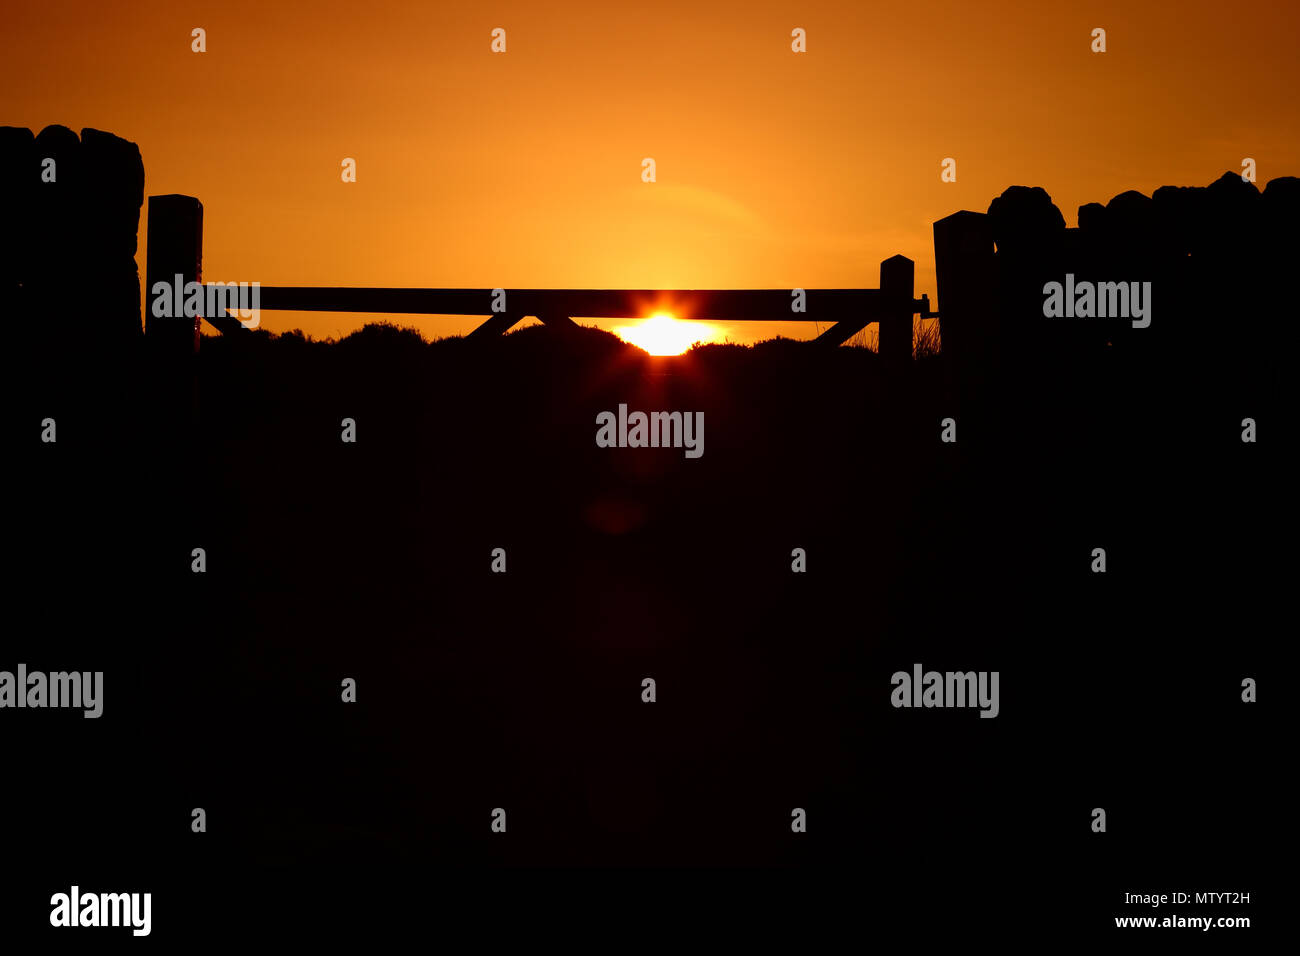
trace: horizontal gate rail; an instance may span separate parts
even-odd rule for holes
[[[839,346],[871,322],[880,325],[880,354],[892,360],[911,359],[913,316],[933,318],[928,297],[913,298],[914,263],[900,254],[881,262],[879,289],[618,290],[606,289],[398,288],[257,286],[256,309],[274,311],[329,312],[486,316],[486,320],[469,335],[472,340],[498,337],[529,315],[557,328],[573,327],[573,318],[638,319],[665,312],[680,320],[815,322],[830,326],[813,340],[820,346]],[[147,283],[151,290],[157,281],[197,281],[202,272],[202,205],[191,196],[150,196]],[[193,329],[194,349],[198,342],[198,320],[156,319],[150,324],[166,335],[170,328]],[[203,317],[223,333],[235,334],[244,327],[228,313]],[[220,283],[204,284],[205,301],[226,301],[208,298],[207,290],[219,291]]]

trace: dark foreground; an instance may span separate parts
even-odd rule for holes
[[[366,927],[371,913],[352,891],[390,894],[391,919],[427,919],[431,929],[482,908],[497,916],[539,910],[580,923],[622,906],[644,922],[738,890],[740,923],[820,905],[867,928],[953,923],[1000,937],[1024,924],[1085,933],[1152,910],[1123,905],[1124,892],[1255,890],[1253,906],[1209,909],[1210,916],[1260,912],[1260,878],[1277,853],[1271,813],[1279,784],[1276,659],[1286,624],[1276,616],[1282,579],[1275,363],[1159,366],[1129,352],[1019,369],[979,392],[960,391],[939,360],[922,360],[904,376],[882,375],[874,354],[846,348],[827,355],[784,343],[653,360],[595,331],[566,339],[535,328],[480,349],[372,329],[339,343],[206,340],[194,376],[140,354],[11,362],[9,608],[2,668],[103,670],[104,717],[28,709],[6,713],[4,756],[10,814],[4,858],[30,876],[10,898],[26,922],[69,886],[154,892],[154,934],[238,933],[256,918]],[[891,707],[892,673],[928,669],[1000,672],[1000,713]],[[634,410],[703,411],[706,450],[597,448],[595,416],[622,403]],[[769,883],[750,874],[491,875],[497,867],[780,867]],[[57,419],[57,444],[36,441],[44,417]],[[1260,703],[1241,702],[1245,677],[1260,680]],[[1241,442],[1243,417],[1259,421],[1260,442]],[[957,443],[940,442],[943,418],[957,419]],[[792,548],[807,550],[807,573],[791,573]],[[357,421],[357,443],[341,442],[341,419]],[[190,832],[194,807],[206,809],[207,833]],[[506,549],[507,573],[491,573],[493,548]],[[807,833],[791,832],[792,809],[806,809]],[[491,832],[493,808],[506,809],[507,833]],[[1091,832],[1093,808],[1106,809],[1107,833]],[[1107,573],[1091,572],[1095,547],[1106,548]],[[357,702],[341,702],[343,679],[356,679]],[[206,549],[207,572],[190,571],[195,547]],[[644,677],[657,681],[657,702],[641,701]]]

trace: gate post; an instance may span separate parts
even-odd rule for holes
[[[146,266],[145,330],[147,342],[153,341],[153,351],[169,355],[192,354],[198,352],[201,317],[186,318],[183,311],[184,297],[183,288],[186,283],[202,281],[202,247],[203,207],[195,197],[174,194],[148,197],[148,240]],[[177,314],[174,303],[171,318],[157,318],[153,312],[155,283],[164,283],[170,291],[178,280],[181,285],[181,313]]]
[[[905,367],[911,362],[913,347],[913,320],[914,262],[901,255],[896,255],[881,262],[880,271],[880,287],[885,311],[879,322],[879,355],[889,368]]]
[[[960,382],[978,380],[989,373],[988,363],[993,359],[993,344],[997,337],[998,314],[995,304],[996,277],[993,238],[987,214],[968,211],[960,211],[935,222],[933,226],[941,349],[944,363]]]

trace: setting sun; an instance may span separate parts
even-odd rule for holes
[[[666,313],[659,313],[634,325],[616,327],[614,331],[619,337],[653,355],[665,356],[682,354],[696,343],[714,341],[719,330],[716,326],[698,322],[681,321]]]

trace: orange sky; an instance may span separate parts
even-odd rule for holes
[[[459,287],[876,287],[880,260],[899,252],[917,261],[917,292],[934,292],[931,222],[960,208],[981,210],[1009,184],[1043,185],[1074,226],[1078,204],[1166,184],[1204,185],[1253,156],[1261,185],[1274,176],[1300,174],[1299,6],[1293,2],[1209,3],[752,2],[319,2],[7,2],[0,60],[0,124],[94,126],[138,142],[145,159],[147,193],[196,195],[205,205],[205,279],[283,285]],[[264,313],[263,327],[335,336],[359,325],[360,316]],[[467,332],[479,319],[402,316],[428,336]],[[791,326],[732,326],[733,341],[814,331]],[[1099,25],[1108,32],[1108,53],[1090,53],[1090,31]],[[489,52],[493,27],[507,29],[508,53]],[[957,183],[940,182],[940,160],[957,159]],[[344,156],[358,160],[357,184],[339,179]],[[807,30],[808,53],[790,52],[792,28]],[[206,28],[208,52],[192,53],[190,31]],[[641,183],[642,158],[656,159],[658,182]]]

